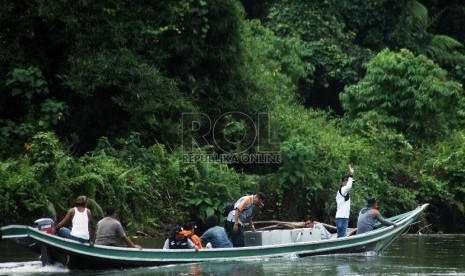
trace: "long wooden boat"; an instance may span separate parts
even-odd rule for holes
[[[68,255],[68,267],[75,269],[119,268],[201,262],[215,261],[247,260],[264,258],[295,257],[301,257],[317,255],[371,252],[378,254],[382,252],[403,233],[407,231],[411,225],[429,205],[424,204],[411,211],[389,219],[396,222],[397,226],[382,227],[367,233],[334,239],[302,242],[290,242],[272,245],[250,246],[239,248],[203,249],[196,251],[192,249],[169,250],[157,249],[137,249],[121,247],[100,246],[96,245],[92,246],[86,243],[80,243],[51,234],[45,233],[33,227],[21,225],[12,225],[1,228],[2,239],[11,239],[34,250],[41,252],[43,262],[53,262],[57,255]]]

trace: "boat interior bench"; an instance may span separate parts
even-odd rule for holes
[[[244,232],[245,242],[245,246],[256,246],[273,245],[291,243],[307,242],[312,241],[316,241],[321,240],[321,233],[319,229],[303,228],[298,228],[296,229],[285,229],[265,231],[258,231],[254,232],[248,231]]]

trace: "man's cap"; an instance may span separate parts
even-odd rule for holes
[[[197,228],[197,226],[195,222],[191,221],[185,223],[183,228],[186,230],[192,230],[193,228]]]
[[[178,225],[179,226],[175,226],[173,230],[173,232],[177,234],[178,233],[184,230],[183,229],[182,227]]]
[[[258,192],[257,194],[258,198],[262,201],[265,201],[266,197],[264,193],[262,192]]]
[[[367,200],[367,204],[368,206],[372,206],[373,204],[377,203],[376,199],[377,198],[374,197],[370,198]]]

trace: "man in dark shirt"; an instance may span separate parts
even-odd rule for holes
[[[389,221],[382,217],[378,210],[377,202],[375,198],[371,198],[367,200],[367,205],[360,211],[357,224],[357,235],[365,233],[373,230],[375,221],[377,221],[386,226],[391,226],[397,227],[396,223]]]

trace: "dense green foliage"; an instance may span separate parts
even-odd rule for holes
[[[0,224],[29,223],[44,215],[60,220],[79,194],[87,195],[96,221],[102,217],[102,208],[115,204],[120,218],[130,231],[141,230],[160,233],[188,219],[203,220],[243,194],[264,190],[268,197],[265,207],[258,211],[257,219],[300,220],[311,213],[326,223],[334,223],[335,194],[349,163],[356,169],[350,225],[354,226],[358,211],[370,195],[378,197],[382,213],[387,216],[406,211],[423,202],[432,203],[428,217],[432,231],[465,232],[465,203],[463,157],[464,128],[465,40],[462,28],[465,9],[461,1],[427,1],[281,0],[248,2],[235,0],[117,1],[2,1],[0,5],[0,148]],[[279,160],[264,162],[219,162],[205,158],[188,162],[186,156],[220,156],[230,158],[259,155],[265,153],[277,154]]]
[[[102,209],[111,205],[117,208],[123,222],[133,229],[143,229],[148,231],[182,222],[189,215],[202,219],[219,209],[232,198],[237,197],[244,191],[255,191],[254,178],[237,172],[225,165],[210,163],[182,164],[176,154],[168,155],[162,145],[157,144],[149,148],[142,147],[136,134],[125,140],[119,140],[115,145],[111,145],[106,138],[102,137],[95,151],[91,154],[80,157],[67,156],[59,146],[59,142],[53,133],[41,132],[33,137],[29,153],[16,160],[9,160],[1,163],[2,191],[0,208],[3,214],[0,224],[27,222],[43,216],[51,216],[54,220],[59,219],[73,204],[76,195],[85,194],[91,199],[90,207],[94,214],[96,220],[103,216]]]
[[[300,79],[298,92],[307,106],[316,106],[318,102],[332,106],[335,111],[339,111],[339,105],[337,101],[337,93],[346,85],[358,79],[362,63],[367,60],[371,54],[370,50],[362,48],[355,44],[354,33],[344,31],[344,23],[340,18],[337,6],[329,1],[290,1],[277,1],[270,9],[266,25],[279,36],[295,38],[301,40],[299,49],[303,60],[311,70],[307,70],[306,75]]]
[[[417,144],[422,141],[433,141],[439,137],[443,137],[463,124],[464,98],[462,87],[459,83],[447,80],[446,71],[424,56],[415,57],[412,53],[406,50],[402,50],[397,54],[384,49],[367,64],[367,72],[363,80],[354,85],[346,87],[344,92],[340,94],[341,102],[346,112],[346,119],[350,121],[354,129],[364,130],[368,126],[385,126],[407,136],[412,142]]]

